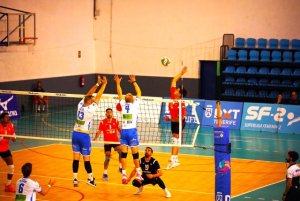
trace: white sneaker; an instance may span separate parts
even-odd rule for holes
[[[133,195],[138,195],[142,194],[142,193],[144,189],[144,187],[142,186],[138,188],[138,191]]]
[[[168,170],[172,168],[173,168],[173,164],[170,160],[166,168],[164,169]]]
[[[168,198],[172,197],[171,196],[171,193],[169,192],[167,188],[164,189],[165,193],[165,197]]]
[[[174,168],[180,165],[180,163],[178,162],[176,162],[172,164],[172,168]]]

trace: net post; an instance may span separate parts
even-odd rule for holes
[[[179,100],[179,146],[181,146],[182,142],[182,100]]]

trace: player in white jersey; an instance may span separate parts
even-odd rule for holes
[[[121,150],[122,175],[122,183],[127,184],[126,164],[126,160],[128,151],[128,146],[130,146],[137,174],[137,179],[143,180],[139,164],[139,153],[138,146],[139,144],[137,130],[137,122],[139,106],[140,103],[141,91],[137,83],[134,75],[129,75],[129,82],[133,85],[136,92],[136,97],[135,99],[131,93],[127,93],[125,96],[125,101],[123,98],[121,85],[120,85],[122,78],[115,74],[114,79],[116,83],[117,92],[122,110],[122,129],[120,138]]]
[[[15,201],[35,201],[36,199],[36,192],[40,193],[42,195],[46,195],[51,187],[55,184],[55,180],[50,180],[48,184],[48,188],[44,189],[40,186],[38,182],[33,180],[29,178],[32,171],[32,164],[30,163],[25,163],[22,167],[23,178],[21,178],[17,181],[16,186],[16,194]]]
[[[107,84],[107,80],[104,75],[102,80],[100,76],[98,76],[97,83],[89,90],[84,99],[79,102],[78,106],[76,122],[74,127],[74,131],[72,133],[72,139],[73,159],[73,163],[72,165],[74,178],[73,183],[74,187],[78,187],[78,174],[80,154],[83,156],[85,169],[88,174],[88,178],[87,183],[88,184],[95,187],[96,186],[95,179],[93,176],[92,171],[90,160],[91,147],[90,130],[92,124],[93,118],[94,112],[95,114],[97,107],[98,109],[98,104]],[[96,90],[102,84],[94,99],[93,94]]]
[[[282,196],[282,200],[285,201],[299,201],[300,199],[300,168],[297,164],[296,161],[298,160],[299,156],[299,154],[295,151],[289,151],[287,155],[286,161],[288,164],[287,172],[286,177],[286,185],[285,190]]]

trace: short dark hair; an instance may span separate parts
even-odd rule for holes
[[[106,112],[110,110],[113,111],[112,108],[108,108],[107,107]]]
[[[187,93],[187,91],[183,86],[179,86],[179,92],[180,92],[182,97],[186,97]]]
[[[32,164],[30,163],[25,163],[22,167],[22,171],[23,175],[25,178],[29,177],[32,171]]]
[[[292,158],[292,162],[296,162],[298,160],[299,156],[299,154],[295,151],[288,151],[289,158],[290,156]]]
[[[87,103],[88,100],[92,99],[93,95],[88,95],[84,97],[84,103]]]
[[[146,147],[146,149],[150,149],[151,151],[151,153],[153,153],[153,149],[150,147]]]
[[[3,112],[1,115],[0,119],[2,120],[4,117],[4,116],[9,115],[7,112]]]

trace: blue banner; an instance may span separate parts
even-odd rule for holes
[[[18,119],[20,117],[19,108],[18,110],[17,96],[12,94],[0,94],[0,113],[1,115],[4,111],[5,112],[9,113],[10,118],[13,119]]]
[[[300,133],[300,106],[290,105],[267,104],[255,103],[244,103],[244,111],[242,119],[241,130],[269,131],[269,132],[292,133]]]
[[[239,102],[230,102],[222,101],[221,104],[222,126],[227,126],[231,129],[240,129],[241,120],[243,108],[243,103]],[[202,126],[217,126],[217,120],[216,115],[217,111],[216,106],[216,101],[205,101],[205,111],[202,117]]]
[[[231,148],[229,132],[229,128],[227,127],[214,127],[214,141],[215,169],[215,201],[230,201],[231,195],[231,157],[230,159]]]
[[[187,100],[189,101],[185,102],[186,108],[188,114],[185,117],[186,123],[189,124],[200,124],[201,122],[202,117],[205,103],[205,101],[200,99],[193,99],[191,100]],[[169,109],[168,107],[168,103],[163,102],[162,105],[161,114],[161,118],[162,120],[165,115],[170,115]],[[191,101],[193,101],[192,105],[188,103]]]

